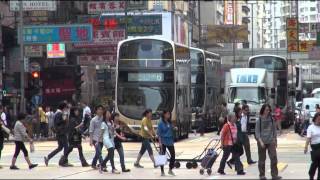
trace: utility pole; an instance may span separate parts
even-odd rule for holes
[[[25,77],[24,70],[25,72],[24,64],[25,66],[24,59],[24,48],[23,31],[23,1],[20,1],[19,6],[19,17],[20,21],[19,30],[20,50],[20,112],[25,113],[26,109],[25,104],[25,90],[24,92],[25,84]]]
[[[203,47],[202,46],[201,39],[202,41],[201,36],[202,32],[201,23],[201,14],[200,9],[201,11],[200,2],[202,1],[198,0],[198,24],[199,38],[199,48]]]
[[[236,17],[235,10],[235,2],[236,4],[235,0],[232,0],[232,4],[233,18],[233,30],[235,26],[236,21],[235,23],[235,17],[236,19],[235,15]],[[235,60],[236,62],[235,57],[235,35],[233,38],[232,50],[233,48],[233,67],[235,67]]]
[[[253,26],[254,22],[253,17],[253,3],[251,3],[251,44],[252,48],[251,46],[251,53],[253,57],[254,53],[254,49],[253,45],[254,41],[253,34]]]
[[[128,1],[125,1],[125,21],[126,19],[125,24],[125,39],[129,38],[128,37],[128,32],[127,34],[128,28],[128,18],[127,14],[128,8]]]

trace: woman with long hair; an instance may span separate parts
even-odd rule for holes
[[[115,132],[115,136],[114,140],[115,148],[117,151],[119,155],[120,161],[122,172],[130,172],[130,169],[126,169],[125,164],[124,155],[124,151],[122,143],[122,141],[126,141],[127,139],[124,135],[122,131],[122,127],[120,123],[119,115],[118,113],[114,113],[112,116],[112,119],[114,123]]]
[[[259,160],[258,161],[259,175],[260,179],[266,179],[265,172],[266,151],[268,151],[269,156],[271,163],[270,162],[271,169],[271,173],[272,179],[280,179],[283,177],[278,176],[278,172],[277,163],[278,163],[277,156],[277,150],[276,152],[277,144],[277,131],[276,124],[273,119],[271,113],[271,106],[268,104],[264,104],[261,109],[260,112],[260,116],[256,123],[255,129],[255,133],[257,142],[258,150],[258,156]]]
[[[115,147],[114,142],[114,130],[113,123],[111,119],[111,114],[107,109],[104,114],[103,121],[103,122],[101,125],[101,134],[103,145],[107,148],[108,152],[108,154],[103,161],[99,169],[101,174],[103,172],[101,171],[107,172],[106,165],[107,161],[110,160],[111,165],[113,174],[119,174],[120,172],[115,168],[114,161],[114,151]]]
[[[170,161],[168,174],[175,176],[174,172],[171,170],[174,168],[175,156],[174,140],[173,133],[173,128],[174,128],[171,121],[171,112],[169,111],[164,110],[160,121],[158,125],[157,134],[159,138],[159,142],[161,151],[161,154],[164,155],[166,154],[166,149],[168,149],[170,154]],[[165,176],[164,170],[164,166],[161,166],[161,176]]]
[[[142,145],[136,161],[133,165],[137,168],[142,168],[144,167],[140,165],[140,162],[141,158],[146,151],[148,151],[149,156],[153,163],[155,163],[155,162],[152,149],[150,143],[150,139],[154,138],[155,136],[155,132],[151,122],[152,118],[152,110],[150,109],[146,109],[143,114],[143,118],[141,123],[141,127],[140,134],[142,138]],[[156,167],[155,164],[154,167]]]
[[[313,118],[313,124],[308,127],[307,132],[307,138],[304,151],[305,155],[308,151],[308,147],[310,143],[310,145],[312,150],[311,153],[311,158],[312,162],[310,166],[309,173],[309,179],[314,179],[314,176],[317,169],[318,169],[318,172],[317,179],[320,179],[320,171],[319,173],[320,167],[320,137],[320,113],[316,113]]]

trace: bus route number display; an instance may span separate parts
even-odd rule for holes
[[[237,83],[257,83],[258,79],[258,75],[249,75],[243,74],[245,75],[238,75],[237,78]]]
[[[128,82],[163,82],[164,80],[164,74],[162,73],[128,73]]]

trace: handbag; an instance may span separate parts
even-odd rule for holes
[[[157,155],[153,158],[155,158],[155,166],[163,166],[167,164],[167,156],[165,155],[159,155],[161,154]]]
[[[240,156],[244,154],[242,153],[244,153],[242,144],[238,142],[234,142],[234,141],[231,130],[230,126],[228,123],[229,130],[233,145],[232,148],[232,152],[240,153],[239,154]]]

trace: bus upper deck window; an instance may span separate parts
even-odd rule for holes
[[[264,62],[264,64],[269,65],[271,65],[272,64],[272,60],[270,59],[265,59]]]

